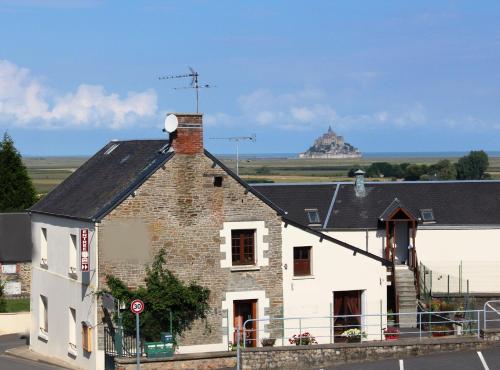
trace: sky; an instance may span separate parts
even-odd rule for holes
[[[242,142],[239,149],[243,153],[296,153],[304,151],[331,125],[336,132],[363,152],[400,152],[500,150],[500,2],[496,1],[283,1],[190,1],[0,0],[0,133],[7,131],[13,138],[18,149],[24,156],[54,156],[91,155],[112,139],[162,138],[163,121],[167,112],[195,112],[195,90],[173,88],[189,86],[189,79],[159,80],[158,76],[187,73],[190,65],[200,74],[200,81],[216,87],[200,90],[200,110],[204,115],[205,148],[215,153],[234,153],[234,142],[210,138],[256,135],[256,142]]]

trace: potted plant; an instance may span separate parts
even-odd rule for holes
[[[312,336],[309,332],[305,332],[303,333],[298,335],[294,334],[289,340],[290,345],[291,344],[300,345],[306,345],[317,344],[317,342],[314,336]]]
[[[262,338],[261,341],[262,346],[267,347],[273,347],[275,343],[276,339],[274,338]]]
[[[434,337],[438,337],[445,336],[449,335],[450,329],[448,326],[444,325],[433,325],[432,328],[432,336]]]
[[[366,334],[359,329],[357,328],[353,328],[345,331],[341,334],[341,336],[347,338],[347,342],[350,343],[354,343],[362,341],[361,340],[361,336],[366,337]]]
[[[396,340],[399,338],[400,332],[398,328],[393,326],[391,326],[384,329],[385,340]]]

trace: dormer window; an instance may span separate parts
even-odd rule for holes
[[[309,224],[320,224],[321,222],[318,210],[316,209],[307,209],[305,210],[308,220]]]
[[[423,222],[435,222],[435,219],[434,214],[432,209],[421,209],[420,212],[421,217]]]

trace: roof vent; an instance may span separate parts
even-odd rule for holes
[[[364,176],[365,172],[360,169],[359,169],[354,173],[355,175],[355,192],[357,197],[362,197],[366,196],[366,191],[364,181]]]

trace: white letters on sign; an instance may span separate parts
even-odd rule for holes
[[[81,229],[80,235],[81,257],[81,271],[89,271],[89,262],[90,264],[89,253],[88,233],[88,229]]]

